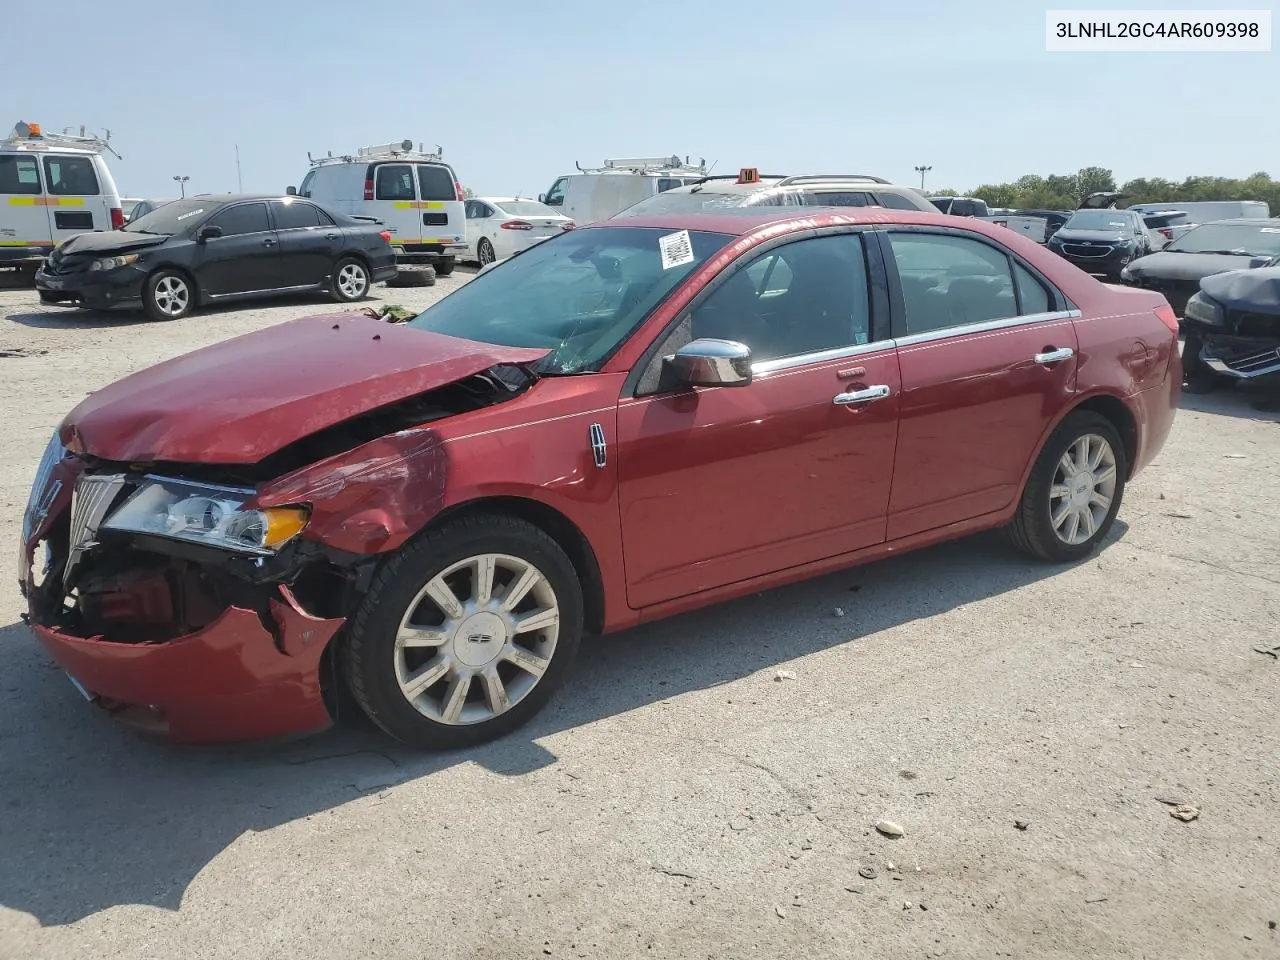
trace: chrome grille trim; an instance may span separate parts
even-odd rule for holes
[[[84,552],[95,544],[98,529],[125,483],[125,474],[82,476],[77,483],[73,494],[69,545],[70,549],[66,570],[68,580]]]

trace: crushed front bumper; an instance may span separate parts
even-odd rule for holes
[[[131,265],[107,271],[83,271],[64,274],[51,274],[45,264],[35,275],[35,288],[48,299],[68,302],[85,308],[105,310],[120,306],[137,304],[141,299],[145,274]]]
[[[1262,340],[1232,336],[1211,334],[1204,337],[1200,358],[1202,362],[1219,375],[1236,379],[1255,381],[1265,377],[1280,377],[1280,340]]]
[[[143,644],[111,642],[98,638],[74,636],[55,627],[31,624],[47,651],[95,704],[141,731],[182,743],[203,744],[278,738],[321,731],[333,723],[322,694],[319,666],[328,643],[343,621],[312,619],[291,603],[271,600],[271,609],[278,628],[279,644],[254,612],[232,606],[202,630],[163,643]]]

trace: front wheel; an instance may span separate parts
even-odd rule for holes
[[[362,300],[370,288],[370,279],[367,267],[359,260],[352,258],[343,258],[335,264],[332,276],[332,294],[339,302],[352,302]]]
[[[144,311],[150,319],[160,321],[176,320],[187,315],[194,305],[194,286],[186,275],[174,270],[162,269],[151,275],[144,286],[143,301]]]
[[[513,517],[494,515],[461,519],[445,524],[403,549],[376,578],[355,615],[342,660],[347,683],[364,712],[388,734],[408,744],[431,749],[452,749],[488,741],[518,728],[542,708],[563,679],[578,648],[583,627],[583,592],[575,569],[559,545],[541,529]]]
[[[1109,531],[1120,507],[1128,472],[1126,452],[1118,432],[1111,421],[1097,413],[1082,411],[1070,414],[1050,436],[1033,467],[1009,530],[1012,541],[1023,551],[1043,560],[1063,562],[1081,559],[1093,552]]]

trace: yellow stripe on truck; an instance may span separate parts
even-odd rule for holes
[[[444,203],[439,201],[397,201],[393,203],[395,209],[411,209],[444,210]]]
[[[53,247],[54,245],[51,241],[31,240],[32,241],[20,240],[0,240],[0,247]]]
[[[10,206],[58,206],[79,207],[84,206],[85,202],[83,198],[77,197],[53,197],[31,196],[10,196],[9,201]]]

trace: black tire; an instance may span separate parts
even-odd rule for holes
[[[433,286],[436,281],[435,270],[429,265],[415,265],[399,266],[396,276],[385,282],[388,288],[399,288]]]
[[[335,262],[331,275],[331,295],[339,302],[348,303],[363,300],[368,294],[372,283],[368,266],[360,259],[353,257],[344,257]]]
[[[545,705],[566,675],[580,645],[583,623],[582,588],[575,568],[558,544],[541,529],[509,515],[484,515],[449,521],[402,548],[379,572],[352,619],[351,631],[341,650],[341,668],[354,699],[375,724],[395,739],[416,747],[441,750],[471,746],[500,737],[524,724]],[[533,566],[543,577],[537,589],[550,588],[559,611],[559,625],[544,673],[504,712],[466,724],[450,724],[418,710],[400,689],[397,638],[402,619],[428,600],[415,599],[436,576],[462,561],[485,554],[501,554]],[[442,675],[422,691],[428,707],[443,713],[451,684],[450,675]],[[459,652],[467,654],[480,648],[450,645],[462,640],[460,626],[451,640],[422,657],[431,662],[448,652],[456,665]],[[484,682],[471,682],[467,703],[492,714]],[[512,665],[505,664],[511,693],[531,675]],[[474,572],[466,567],[455,575],[464,578],[449,585],[454,591],[474,589]],[[481,633],[466,636],[466,642],[493,643],[494,636]],[[504,574],[500,568],[493,581],[497,590]],[[415,663],[412,669],[422,669],[426,663]],[[524,597],[536,600],[532,589]],[[492,661],[494,671],[504,664]]]
[[[188,315],[196,304],[196,286],[190,277],[181,271],[165,268],[154,272],[145,282],[143,294],[143,307],[147,318],[156,321],[176,320]]]
[[[1068,415],[1047,440],[1032,469],[1008,532],[1013,543],[1021,550],[1039,559],[1055,562],[1070,562],[1088,557],[1108,534],[1121,505],[1129,468],[1125,447],[1117,429],[1108,418],[1090,411],[1078,411]],[[1070,543],[1056,532],[1053,524],[1051,492],[1060,463],[1081,439],[1089,436],[1101,437],[1107,442],[1114,458],[1115,475],[1110,504],[1101,523],[1095,522],[1095,531],[1080,543]]]
[[[478,262],[481,268],[495,262],[496,258],[496,254],[491,242],[486,238],[481,238],[477,245],[477,256]]]
[[[456,265],[456,261],[454,257],[445,257],[437,260],[433,263],[435,274],[440,277],[446,277],[452,274]]]

